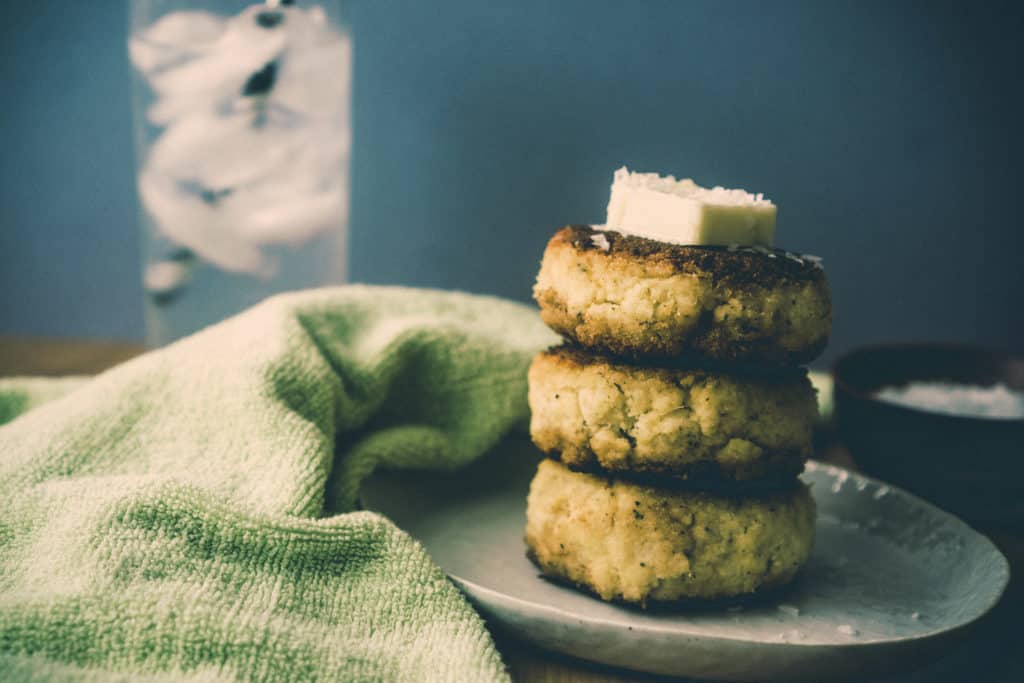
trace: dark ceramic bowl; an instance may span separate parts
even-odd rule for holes
[[[1015,390],[1024,390],[1024,357],[963,346],[932,344],[896,344],[860,348],[840,358],[833,367],[835,418],[842,439],[863,471],[909,490],[954,513],[974,521],[1024,522],[1024,419],[976,417],[946,414],[898,405],[873,397],[883,387],[904,385],[913,381],[934,381],[986,386],[1002,383]]]

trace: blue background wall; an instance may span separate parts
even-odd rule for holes
[[[881,339],[940,338],[1024,349],[1024,272],[1018,216],[1024,152],[1020,35],[1024,25],[1019,4],[914,2],[603,2],[522,0],[518,2],[352,0],[356,46],[351,271],[354,280],[460,288],[526,299],[546,237],[565,222],[601,221],[612,171],[619,165],[691,176],[704,184],[724,184],[763,191],[779,205],[779,246],[820,254],[833,284],[836,314],[831,356],[853,345]],[[131,142],[130,73],[125,52],[126,3],[51,2],[7,3],[0,27],[0,134],[0,333],[133,338],[143,335]]]

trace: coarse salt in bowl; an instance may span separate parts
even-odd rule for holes
[[[974,347],[943,344],[918,343],[881,345],[857,349],[841,357],[833,367],[835,418],[842,439],[863,471],[908,489],[957,514],[974,521],[1024,521],[1024,361],[1023,357]]]
[[[1000,419],[1024,419],[1024,391],[1012,390],[1003,383],[987,386],[939,381],[914,381],[902,386],[884,386],[874,394],[880,400],[914,409],[959,416]]]

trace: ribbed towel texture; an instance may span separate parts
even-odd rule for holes
[[[0,509],[0,680],[155,681],[483,681],[507,679],[504,667],[480,618],[414,540],[378,514],[357,510],[359,484],[375,467],[453,469],[476,458],[527,419],[526,368],[536,351],[556,341],[531,308],[491,298],[425,290],[350,286],[283,295],[163,349],[146,354],[91,379],[0,381]]]

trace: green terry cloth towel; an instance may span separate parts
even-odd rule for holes
[[[87,380],[5,380],[0,387],[0,497],[0,680],[105,681],[484,681],[508,678],[480,617],[413,539],[378,514],[356,510],[360,481],[376,467],[454,469],[474,459],[527,419],[526,370],[533,354],[557,340],[531,308],[492,298],[425,290],[350,286],[280,295],[218,325]]]

